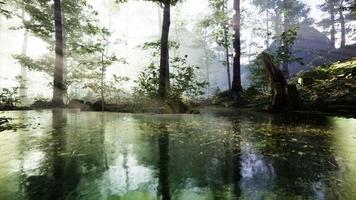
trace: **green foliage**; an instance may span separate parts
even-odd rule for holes
[[[111,32],[106,28],[100,26],[97,17],[98,13],[88,4],[87,0],[80,0],[76,1],[68,0],[64,0],[61,2],[63,15],[63,29],[64,37],[66,76],[65,83],[66,89],[74,85],[78,87],[90,88],[97,92],[97,83],[105,81],[106,69],[116,62],[126,63],[126,61],[117,57],[115,54],[111,54],[107,51],[111,36]],[[23,27],[36,36],[48,43],[48,53],[37,59],[24,55],[14,55],[14,58],[23,66],[27,67],[29,70],[43,72],[50,77],[53,76],[54,62],[54,27],[53,18],[54,14],[52,1],[42,0],[34,1],[31,0],[20,3],[24,7],[24,11],[30,16],[29,20],[23,20]],[[110,83],[104,83],[107,85],[113,85]],[[110,91],[113,91],[112,86]]]
[[[32,71],[36,71],[43,72],[49,76],[50,76],[53,74],[54,64],[53,66],[54,61],[53,57],[46,56],[42,56],[44,57],[38,59],[34,59],[30,57],[25,55],[20,54],[18,55],[14,55],[14,58],[18,61],[21,66],[25,66],[28,69]]]
[[[3,88],[1,93],[0,94],[0,105],[4,105],[7,106],[12,107],[16,106],[16,104],[20,103],[20,98],[18,94],[19,88],[20,87],[14,87],[12,88]]]
[[[274,57],[275,57],[275,62],[278,63],[287,63],[289,64],[295,61],[300,63],[303,64],[301,58],[298,58],[294,57],[291,50],[293,45],[294,45],[295,41],[297,38],[298,31],[299,29],[298,27],[294,27],[282,33],[282,34],[280,37],[282,42],[280,46],[278,47]]]
[[[298,29],[299,28],[292,28],[285,32],[280,36],[282,42],[280,46],[278,46],[277,50],[273,53],[272,54],[274,61],[277,65],[277,67],[279,63],[287,63],[289,64],[293,62],[298,62],[303,65],[302,59],[297,57],[294,57],[291,51],[291,49],[297,37]],[[252,86],[257,89],[264,93],[268,93],[269,89],[268,76],[267,71],[263,63],[261,55],[260,55],[255,58],[255,59],[250,66],[249,70],[251,74]]]
[[[202,82],[198,81],[195,72],[200,68],[193,65],[189,65],[187,62],[187,56],[181,57],[177,56],[170,59],[170,63],[171,69],[170,78],[171,82],[170,89],[170,98],[175,99],[180,99],[184,95],[189,97],[193,97],[198,96],[203,94],[202,89],[206,87],[209,84],[206,82]],[[158,96],[159,78],[159,66],[157,62],[153,61],[139,74],[137,81],[135,81],[137,85],[135,89],[137,93],[144,95],[151,98],[155,98]],[[147,50],[152,48],[152,56],[154,60],[158,60],[157,57],[158,56],[157,52],[159,48],[160,44],[159,42],[151,42],[143,45],[143,49]],[[179,43],[171,42],[169,47],[177,49],[179,48]]]
[[[105,80],[104,85],[98,84],[98,79],[100,82],[101,76],[102,75],[98,74],[96,75],[98,76],[93,76],[92,79],[86,81],[83,88],[86,88],[91,90],[95,95],[96,100],[101,98],[101,95],[103,91],[104,98],[106,103],[118,103],[121,97],[121,96],[124,92],[122,88],[122,83],[125,82],[129,81],[129,77],[123,77],[115,75],[113,75],[111,79],[109,81]]]
[[[233,34],[231,29],[232,25],[231,23],[232,19],[231,14],[232,16],[232,12],[227,10],[227,1],[225,0],[210,0],[209,3],[210,7],[212,10],[212,14],[207,16],[200,22],[200,26],[206,29],[208,29],[209,34],[213,37],[218,45],[225,48],[230,48],[232,43]]]
[[[249,66],[250,76],[251,82],[251,86],[255,88],[260,91],[268,91],[269,89],[268,77],[267,70],[264,66],[263,63],[261,55],[261,53],[257,58],[253,60],[253,61]]]
[[[7,2],[6,0],[0,0],[0,15],[2,15],[6,17],[6,18],[10,18],[11,16],[11,12],[6,9],[4,9],[4,7]]]

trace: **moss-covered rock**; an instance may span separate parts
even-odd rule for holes
[[[305,102],[309,108],[314,108],[318,110],[329,112],[356,113],[356,57],[351,59],[344,61],[337,62],[331,65],[327,66],[321,66],[312,71],[301,74],[297,77],[300,92],[303,102]],[[311,84],[305,84],[305,82],[300,80],[310,80]]]

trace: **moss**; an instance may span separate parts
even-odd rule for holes
[[[299,75],[296,79],[305,80],[310,80],[311,84],[304,84],[304,81],[300,81],[299,89],[303,100],[307,105],[308,108],[314,108],[322,111],[333,112],[341,112],[356,113],[356,57],[351,59],[334,63],[328,66],[321,66],[312,71],[304,73]]]

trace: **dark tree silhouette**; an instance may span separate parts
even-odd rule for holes
[[[241,78],[241,66],[240,62],[241,56],[241,37],[240,33],[241,21],[240,0],[234,0],[234,7],[235,13],[233,19],[234,36],[234,40],[233,45],[235,53],[234,57],[233,70],[233,78],[231,94],[233,99],[236,100],[239,98],[241,91],[242,93]]]
[[[55,54],[56,52],[55,61],[55,66],[53,79],[53,94],[52,105],[60,107],[64,105],[64,103],[63,99],[65,91],[64,78],[64,53],[63,46],[64,48],[63,41],[62,19],[61,5],[61,1],[59,0],[54,0],[54,4],[55,24]]]

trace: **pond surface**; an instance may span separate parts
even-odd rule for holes
[[[189,200],[214,199],[356,199],[356,119],[349,119],[319,116],[289,116],[281,115],[275,116],[253,113],[185,115],[161,115],[82,112],[71,110],[47,110],[43,111],[2,112],[0,116],[12,117],[11,123],[18,124],[25,123],[26,127],[19,126],[16,130],[0,132],[0,200],[22,199],[41,200],[71,199],[118,200],[185,199]]]

